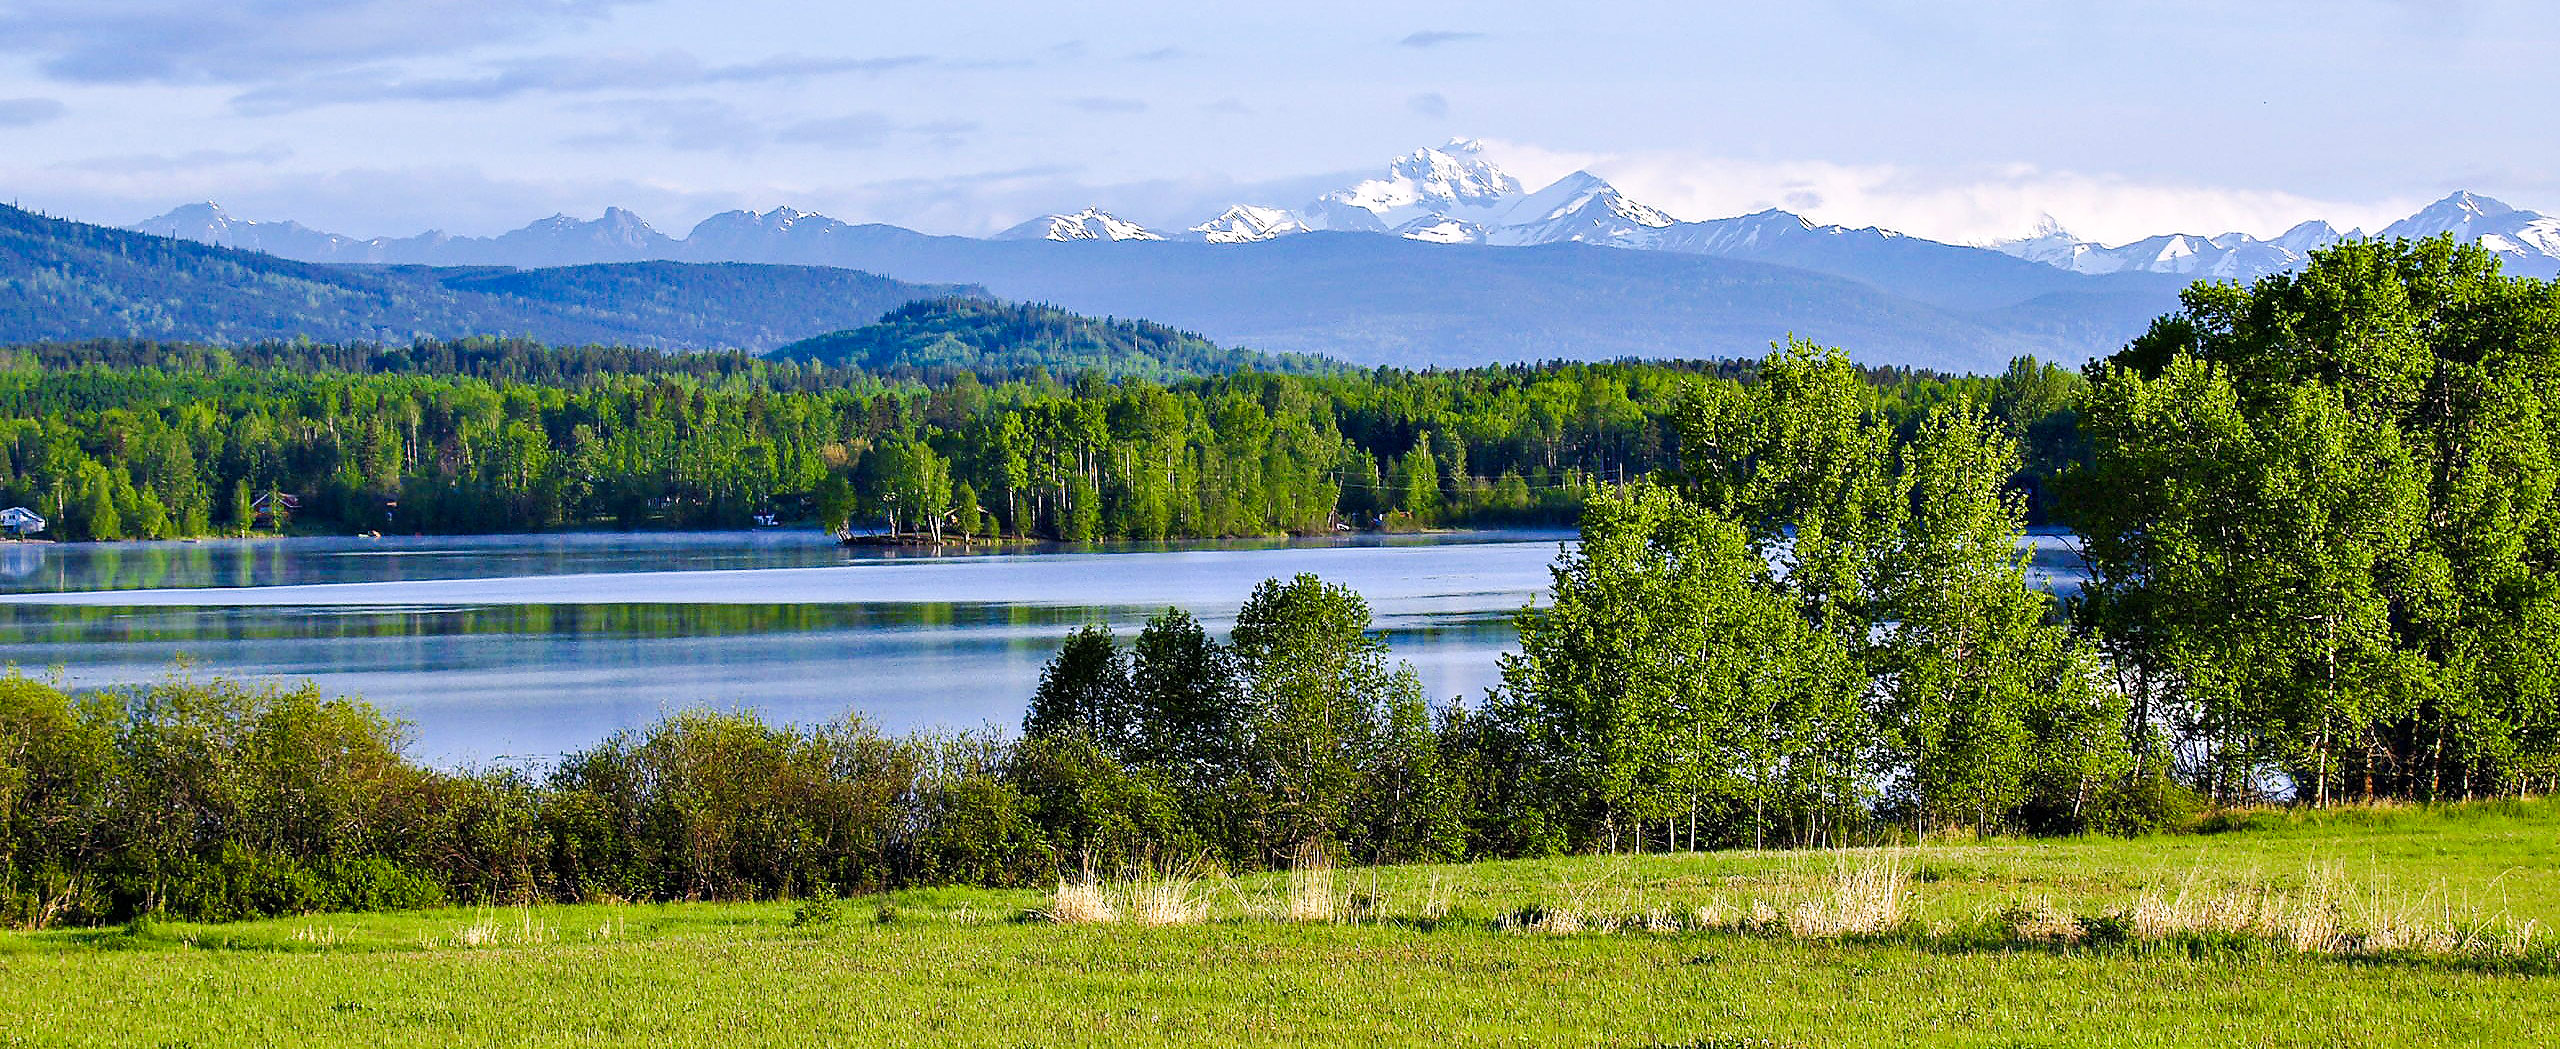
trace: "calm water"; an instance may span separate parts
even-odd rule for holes
[[[1497,680],[1496,657],[1514,642],[1509,613],[1541,597],[1562,533],[1495,533],[1287,543],[1224,543],[956,556],[846,551],[814,533],[760,532],[110,544],[0,544],[0,659],[84,687],[154,681],[182,657],[201,675],[314,680],[331,692],[359,694],[415,724],[419,757],[449,764],[550,757],[687,707],[756,708],[777,721],[816,721],[856,709],[890,728],[1016,723],[1041,667],[1069,628],[1098,619],[1128,634],[1153,610],[1181,605],[1220,631],[1259,580],[1310,571],[1363,592],[1397,657],[1412,663],[1434,697],[1476,696]],[[2058,539],[2037,538],[2038,567],[2054,584],[2075,582]]]
[[[446,764],[552,756],[689,706],[753,707],[780,721],[816,721],[855,709],[892,728],[1013,723],[1059,638],[1076,624],[1099,619],[1126,633],[1163,606],[1181,605],[1220,631],[1259,580],[1309,571],[1358,588],[1370,601],[1380,629],[1438,697],[1478,694],[1495,680],[1494,657],[1513,641],[1507,614],[1540,595],[1561,534],[1500,534],[949,556],[847,552],[814,533],[736,533],[0,546],[0,658],[31,670],[60,667],[67,685],[86,687],[156,680],[183,656],[201,674],[315,680],[328,691],[358,694],[415,723],[419,756]]]

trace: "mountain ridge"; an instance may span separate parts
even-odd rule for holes
[[[327,265],[63,220],[0,205],[0,344],[104,338],[154,338],[226,343],[292,338],[395,343],[423,337],[514,335],[561,344],[608,343],[638,347],[765,350],[805,336],[864,324],[904,302],[929,297],[985,293],[968,285],[909,283],[845,268],[639,262],[544,268]]]
[[[1925,254],[1964,276],[1879,285],[1929,302],[1977,308],[2068,289],[2055,285],[1984,292],[1963,285],[1993,275],[2013,283],[2035,281],[2002,271],[2000,257],[2085,276],[2142,274],[2244,281],[2299,265],[2309,251],[2364,235],[2311,220],[2269,240],[2240,233],[2159,235],[2115,245],[2077,238],[2049,219],[2029,236],[1977,245],[1937,241],[1879,228],[1824,224],[1778,209],[1690,222],[1631,198],[1597,175],[1578,170],[1533,191],[1492,161],[1481,141],[1457,139],[1392,159],[1383,172],[1294,208],[1271,202],[1239,202],[1186,227],[1162,232],[1095,207],[1032,218],[984,239],[1065,242],[1181,241],[1234,246],[1317,232],[1367,233],[1431,243],[1515,247],[1570,243],[1769,261],[1867,281]],[[206,202],[184,206],[130,228],[315,262],[541,266],[657,260],[841,264],[842,252],[810,251],[805,237],[792,258],[774,256],[775,224],[906,230],[883,224],[852,224],[785,206],[767,212],[735,211],[709,216],[682,237],[668,236],[625,208],[609,208],[594,221],[556,215],[493,237],[457,237],[432,230],[412,237],[356,240],[285,221],[265,223],[237,219]],[[2453,194],[2384,229],[2382,236],[2454,235],[2498,251],[2512,273],[2560,277],[2560,220],[2465,191]],[[1890,240],[1901,262],[1872,258]]]
[[[882,224],[858,225],[780,208],[712,216],[690,236],[700,244],[754,255],[759,263],[624,262],[541,268],[324,265],[16,213],[25,230],[0,240],[0,342],[103,337],[188,338],[220,342],[297,337],[386,341],[482,334],[679,348],[774,345],[801,336],[856,327],[878,313],[789,331],[766,316],[828,298],[824,281],[887,280],[882,289],[966,286],[977,292],[1107,317],[1141,317],[1252,352],[1328,356],[1358,364],[1421,367],[1620,357],[1754,357],[1790,334],[1842,347],[1862,361],[1958,371],[1994,371],[2022,353],[2071,362],[2112,350],[2174,304],[2175,284],[2080,276],[1992,255],[2035,281],[2003,287],[1974,309],[1919,301],[1863,281],[1772,263],[1564,242],[1521,248],[1460,248],[1332,230],[1237,245],[1172,241],[1056,243],[933,236]],[[587,224],[553,223],[588,244],[632,251],[631,222]],[[64,286],[97,301],[65,310]],[[304,302],[313,294],[334,305],[318,313]],[[703,293],[667,287],[680,278]]]

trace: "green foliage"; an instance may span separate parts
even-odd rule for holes
[[[1115,756],[1130,750],[1132,694],[1128,667],[1107,624],[1088,624],[1071,633],[1058,653],[1046,664],[1023,721],[1025,737],[1070,737],[1087,741]]]
[[[2095,686],[2093,662],[2027,580],[2020,449],[1985,407],[1960,399],[1931,404],[1900,421],[1841,354],[1795,343],[1761,362],[1752,385],[1698,385],[1682,402],[1680,489],[1640,482],[1594,500],[1583,517],[1583,542],[1556,565],[1553,607],[1523,614],[1521,654],[1505,662],[1505,689],[1470,731],[1499,753],[1528,752],[1541,784],[1489,762],[1472,765],[1478,798],[1509,798],[1502,819],[1528,794],[1550,832],[1573,844],[1611,847],[1831,839],[1880,814],[1929,826],[2084,828],[2091,797],[2114,781],[2124,763],[2115,697]],[[2022,366],[2003,385],[2030,394],[2044,373]],[[1870,810],[1867,791],[1883,786],[1882,810]]]
[[[1694,847],[1701,815],[1714,842],[1765,841],[1767,816],[1833,809],[1856,800],[1831,795],[1855,780],[1862,728],[1844,646],[1802,620],[1737,525],[1658,486],[1640,483],[1595,501],[1584,516],[1583,543],[1561,556],[1553,572],[1554,605],[1521,614],[1521,654],[1504,658],[1504,690],[1486,714],[1489,732],[1510,728],[1526,735],[1515,747],[1535,755],[1551,822],[1575,843],[1620,848],[1650,839],[1646,826],[1682,817]],[[1671,844],[1676,828],[1655,839]]]
[[[772,358],[854,368],[873,374],[903,378],[943,379],[963,372],[984,376],[1027,377],[1036,370],[1068,375],[1091,368],[1113,377],[1173,378],[1188,375],[1222,374],[1248,369],[1270,372],[1312,372],[1339,370],[1345,366],[1319,358],[1292,355],[1279,357],[1222,348],[1198,335],[1143,321],[1089,318],[1047,305],[999,302],[981,298],[951,297],[912,302],[891,311],[869,326],[805,339],[774,350]]]
[[[2560,287],[2499,276],[2494,255],[2441,240],[2345,245],[2320,253],[2300,272],[2239,285],[2197,285],[2183,310],[2100,367],[2083,416],[2092,458],[2069,489],[2094,572],[2082,610],[2117,668],[2137,736],[2190,739],[2182,770],[2225,800],[2276,791],[2319,802],[2346,794],[2428,798],[2551,788],[2560,769],[2560,591],[2560,466],[2551,422],[2560,412]]]
[[[980,293],[980,289],[944,284],[914,284],[841,268],[650,262],[541,269],[328,266],[60,220],[0,205],[0,343],[83,337],[178,339],[221,343],[305,339],[356,341],[515,332],[550,342],[766,350],[797,336],[866,324],[894,306],[922,298]]]

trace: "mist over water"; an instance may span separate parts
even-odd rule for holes
[[[1162,607],[1181,606],[1221,633],[1257,582],[1309,571],[1362,592],[1397,657],[1413,664],[1434,699],[1476,698],[1498,680],[1497,657],[1515,643],[1510,614],[1545,595],[1549,566],[1569,533],[1491,533],[1317,540],[1118,545],[986,554],[847,551],[820,534],[773,532],[0,545],[0,659],[79,689],[160,680],[183,657],[195,675],[315,681],[328,692],[359,695],[415,725],[416,756],[446,766],[550,758],[688,707],[755,708],[774,721],[811,722],[857,711],[887,728],[1014,726],[1045,662],[1071,627],[1098,619],[1126,636]],[[2039,586],[2075,587],[2078,562],[2058,536],[2032,537]]]

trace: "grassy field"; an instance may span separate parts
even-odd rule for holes
[[[909,892],[830,904],[603,905],[300,917],[249,924],[0,933],[0,1045],[1054,1045],[1539,1044],[1606,1046],[2081,1045],[2134,1046],[2535,1045],[2560,1033],[2560,983],[2550,927],[2560,923],[2560,803],[2263,814],[2226,833],[2141,839],[1960,843],[1891,851],[1581,858],[1239,879],[1155,879],[1078,894],[949,890]],[[1107,905],[1120,920],[1061,925],[1032,915]]]

